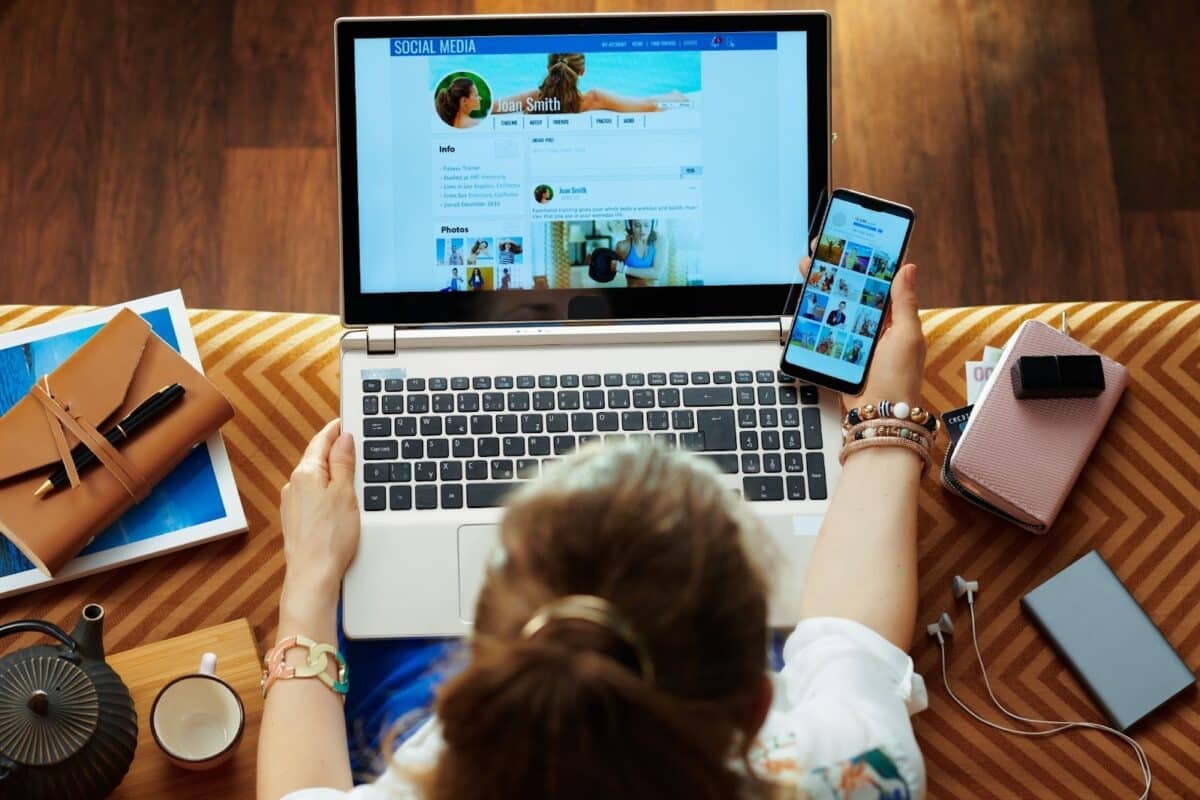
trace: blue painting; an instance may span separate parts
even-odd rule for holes
[[[94,539],[80,554],[95,553],[223,518],[225,511],[208,445],[201,443],[137,505]],[[0,350],[0,415],[23,397],[38,378],[54,370],[103,326],[97,325],[67,332]],[[141,314],[156,334],[178,352],[179,346],[169,308],[149,310]],[[0,578],[35,568],[17,548],[5,539],[0,538]]]

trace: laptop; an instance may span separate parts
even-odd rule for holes
[[[342,277],[341,416],[359,451],[360,547],[343,583],[343,627],[355,638],[462,635],[469,630],[506,495],[584,444],[634,438],[694,450],[715,464],[726,486],[751,500],[774,540],[778,568],[771,592],[770,622],[794,626],[809,553],[838,475],[839,398],[778,373],[788,298],[830,175],[830,23],[826,13],[775,13],[338,19],[335,32]]]

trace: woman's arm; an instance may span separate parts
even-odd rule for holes
[[[314,437],[282,492],[281,519],[287,568],[281,596],[277,639],[299,634],[321,643],[337,644],[336,610],[340,581],[357,547],[360,524],[354,487],[355,461],[353,437],[340,433],[340,423],[335,419]],[[265,699],[258,746],[257,799],[274,800],[299,789],[321,787],[349,790],[352,784],[342,699],[317,679],[276,680]],[[286,658],[293,667],[305,663],[304,649],[292,649]]]
[[[917,504],[922,459],[914,453],[898,447],[877,447],[858,452],[847,459],[811,557],[801,605],[802,617],[831,616],[847,618],[869,626],[905,651],[911,646],[917,603]],[[903,267],[894,279],[890,326],[882,333],[865,391],[852,402],[904,401],[916,406],[919,402],[926,348],[917,311],[916,266],[910,264]]]
[[[654,250],[654,256],[649,267],[631,267],[625,264],[624,269],[624,274],[629,277],[645,280],[657,280],[660,276],[660,258],[662,238],[656,239]],[[632,244],[626,251],[626,255],[622,259],[627,258],[629,252],[632,248]]]
[[[657,112],[661,110],[660,103],[685,100],[686,96],[677,92],[672,92],[667,94],[642,98],[624,97],[608,91],[599,89],[591,89],[584,93],[581,111],[604,110],[626,113],[631,112]]]

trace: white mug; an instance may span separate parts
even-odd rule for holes
[[[216,676],[216,656],[212,653],[204,653],[198,672],[180,676],[169,682],[158,694],[153,704],[150,717],[151,730],[156,742],[172,763],[185,769],[200,770],[215,767],[229,759],[241,738],[245,725],[244,705],[237,693],[228,683]]]

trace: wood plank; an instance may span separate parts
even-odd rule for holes
[[[962,76],[963,49],[957,8],[951,0],[934,3],[839,3],[833,23],[835,76],[834,117],[838,138],[834,146],[834,183],[903,202],[916,208],[917,218],[908,258],[921,266],[920,292],[922,305],[932,307],[983,303],[996,293],[998,281],[980,273],[980,220],[972,213],[974,194],[971,124]],[[872,47],[870,30],[887,31],[887,47]]]
[[[138,714],[139,736],[134,760],[127,775],[110,797],[115,800],[170,797],[174,800],[208,800],[215,797],[232,800],[252,800],[255,795],[258,732],[262,713],[262,698],[259,685],[262,668],[251,627],[244,618],[108,656],[108,662],[129,687]],[[242,738],[230,760],[220,766],[204,771],[187,771],[172,764],[154,742],[149,719],[154,699],[165,684],[174,677],[196,671],[201,657],[206,651],[217,654],[217,674],[237,691],[246,710],[246,724]]]
[[[74,303],[87,302],[92,255],[91,232],[94,228],[97,145],[102,77],[93,67],[106,61],[105,43],[112,34],[112,14],[108,8],[77,1],[51,13],[36,3],[12,4],[0,20],[0,38],[4,44],[4,68],[0,73],[0,105],[5,111],[0,127],[0,236],[4,247],[0,283],[0,297],[5,302]]]
[[[335,313],[338,309],[340,266],[337,238],[338,232],[335,155],[332,148],[234,148],[227,151],[221,196],[222,262],[225,279],[217,307],[283,310],[301,309]]]
[[[336,17],[351,15],[356,11],[350,1],[336,2],[295,3],[290,0],[259,0],[237,3],[232,28],[232,84],[226,144],[233,147],[332,147],[335,143],[333,57],[333,24]],[[390,3],[390,14],[413,13],[408,9]]]
[[[1196,147],[1200,139],[1200,24],[1200,2],[1159,2],[1151,7],[1133,0],[1092,0],[1091,6],[1098,59],[1106,105],[1108,131],[1114,153],[1114,174],[1122,210],[1200,209],[1200,158]]]
[[[1121,224],[1122,243],[1125,260],[1130,266],[1126,273],[1124,293],[1129,299],[1153,299],[1183,297],[1200,298],[1200,210],[1123,212]]]
[[[1012,274],[1004,282],[1005,302],[1118,298],[1123,294],[1124,268],[1121,256],[1118,212],[1090,14],[1082,0],[1059,3],[1051,14],[1036,0],[978,5],[960,0],[978,95],[972,101],[982,103],[986,140],[981,144],[988,157],[999,263]]]
[[[189,306],[208,307],[220,301],[221,275],[219,210],[229,52],[230,2],[193,1],[138,7],[125,3],[115,4],[111,56],[97,68],[101,75],[101,105],[94,242],[88,299],[103,305],[181,286]]]

